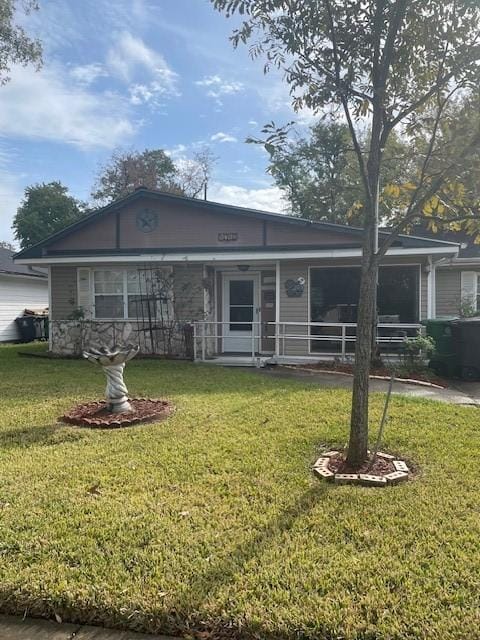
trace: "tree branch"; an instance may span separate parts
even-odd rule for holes
[[[390,234],[382,244],[376,255],[378,260],[383,257],[393,242],[398,236],[420,213],[421,209],[427,201],[435,195],[458,165],[458,161],[468,156],[471,151],[477,148],[480,143],[480,130],[471,140],[469,144],[463,149],[462,153],[457,156],[456,161],[451,163],[445,170],[439,173],[437,178],[432,183],[428,190],[424,193],[420,199],[409,207],[409,211],[405,217],[393,228]]]
[[[369,183],[367,170],[360,144],[354,127],[348,104],[348,101],[344,93],[340,90],[340,99],[342,104],[357,158],[363,184],[365,189],[367,199],[370,203],[372,200],[372,196]],[[337,88],[341,90],[340,64],[335,30],[330,0],[324,0],[324,4],[327,12],[328,18],[334,58],[335,72],[335,80]]]

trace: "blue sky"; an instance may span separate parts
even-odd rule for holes
[[[243,143],[247,136],[258,134],[262,124],[272,119],[280,124],[292,118],[288,91],[278,74],[263,76],[262,61],[252,61],[245,46],[234,50],[228,39],[235,23],[214,11],[208,0],[40,0],[40,11],[21,19],[27,31],[41,39],[44,47],[44,66],[37,74],[32,67],[12,69],[11,82],[0,88],[0,239],[12,240],[11,220],[22,197],[24,186],[34,183],[61,179],[79,199],[88,200],[96,172],[116,148],[164,148],[178,161],[207,144],[218,158],[209,195],[212,200],[279,211],[283,206],[279,191],[265,172],[268,157],[260,147]],[[311,119],[307,112],[296,117],[306,125]]]

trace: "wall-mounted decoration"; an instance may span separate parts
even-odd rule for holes
[[[234,232],[220,232],[222,233],[218,233],[218,241],[224,242],[237,241],[238,239],[238,233]]]
[[[137,213],[136,220],[136,226],[138,230],[144,233],[149,233],[156,229],[158,222],[158,217],[157,213],[148,209],[142,209]]]
[[[263,298],[265,303],[275,303],[275,290],[267,290],[263,291]]]
[[[262,285],[268,285],[275,284],[276,280],[275,272],[263,271],[262,274]]]
[[[285,283],[285,288],[287,297],[300,297],[303,295],[305,284],[305,277],[299,277],[295,279],[288,279]]]

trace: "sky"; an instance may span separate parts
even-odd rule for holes
[[[234,49],[228,38],[236,23],[216,12],[208,0],[39,0],[40,11],[18,18],[28,33],[41,39],[44,51],[44,65],[38,73],[32,66],[12,68],[10,82],[0,87],[0,240],[13,240],[11,222],[27,185],[60,179],[78,199],[88,202],[96,174],[116,149],[163,148],[177,161],[208,145],[218,158],[208,196],[211,200],[280,212],[286,210],[281,194],[266,171],[268,156],[261,146],[245,144],[245,137],[259,135],[262,125],[272,120],[281,125],[294,117],[305,127],[310,121],[309,113],[292,114],[287,86],[279,73],[264,75],[262,60],[252,61],[245,46]]]

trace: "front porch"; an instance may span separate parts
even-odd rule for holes
[[[243,335],[237,339],[242,340],[249,351],[233,352],[223,352],[215,349],[215,345],[221,344],[225,331],[225,325],[232,324],[225,321],[198,321],[193,323],[193,360],[226,366],[249,366],[262,367],[268,364],[300,364],[304,362],[315,362],[337,358],[343,362],[354,355],[356,336],[356,324],[350,323],[254,322],[249,336]],[[396,358],[405,339],[421,334],[423,326],[419,323],[378,323],[376,342],[383,354]],[[275,345],[274,353],[266,353],[259,347],[266,340],[272,340],[272,334]],[[294,355],[299,350],[297,343],[308,353],[302,355]]]
[[[205,272],[214,284],[206,296],[204,318],[193,321],[193,360],[219,364],[261,366],[267,363],[297,363],[336,358],[344,360],[354,355],[356,335],[356,317],[360,274],[358,262],[345,260],[342,265],[334,261],[279,260],[274,263],[204,265]],[[427,316],[430,291],[428,272],[424,264],[420,262],[387,264],[381,267],[378,294],[379,321],[377,329],[377,343],[384,354],[397,355],[404,339],[418,334],[422,327],[420,323]]]

